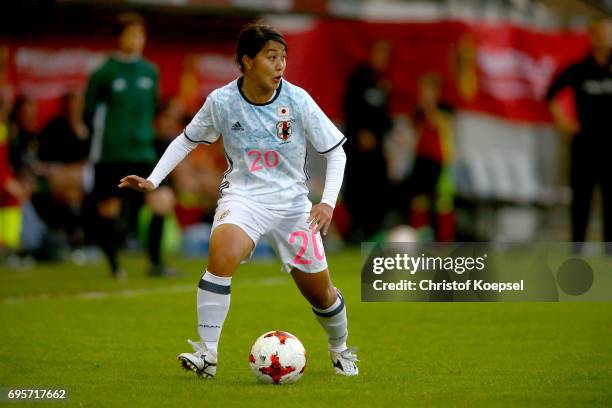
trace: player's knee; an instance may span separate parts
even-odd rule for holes
[[[207,269],[212,273],[218,276],[232,276],[234,271],[239,265],[241,261],[241,254],[236,250],[231,248],[217,249],[211,246],[210,255]]]
[[[235,261],[239,263],[242,260],[243,256],[244,249],[237,243],[227,239],[211,239],[210,246],[210,251],[211,257],[222,259],[226,261]]]
[[[318,291],[313,293],[309,295],[309,299],[308,299],[312,306],[318,309],[326,309],[333,305],[337,297],[337,293],[334,287],[329,287],[324,290]]]
[[[103,201],[97,204],[97,209],[98,213],[101,217],[106,218],[114,219],[118,218],[121,211],[121,200],[118,198],[111,198]]]
[[[254,245],[250,238],[237,226],[229,224],[217,226],[213,232],[210,242],[210,250],[211,256],[222,258],[226,260],[239,263],[248,257],[253,249]]]
[[[235,271],[241,263],[236,258],[228,257],[224,255],[217,255],[211,256],[208,260],[208,265],[207,270],[214,275],[227,277],[233,275]]]

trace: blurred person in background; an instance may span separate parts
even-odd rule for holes
[[[38,136],[38,130],[37,125],[38,119],[38,108],[35,101],[23,95],[18,95],[15,101],[12,112],[9,117],[9,138],[10,142],[9,161],[16,175],[22,182],[27,187],[32,191],[35,185],[34,169],[34,165],[37,160]]]
[[[187,116],[181,103],[174,99],[171,99],[164,103],[161,107],[155,123],[156,136],[154,145],[159,157],[160,157],[172,141],[184,128],[188,122]]]
[[[129,172],[150,173],[157,158],[155,146],[154,118],[158,103],[158,70],[153,64],[142,57],[146,36],[144,19],[136,13],[122,13],[115,19],[114,32],[118,41],[118,50],[109,57],[101,67],[92,74],[89,80],[85,99],[84,118],[92,133],[91,159],[95,162],[94,184],[92,198],[98,218],[96,233],[99,245],[107,257],[113,275],[120,279],[126,277],[125,271],[121,270],[117,257],[118,250],[123,243],[128,232],[136,226],[137,213],[143,204],[143,196],[133,191],[117,189],[117,180]],[[151,264],[149,271],[150,276],[168,276],[173,274],[162,262],[160,245],[163,227],[163,216],[173,211],[175,197],[167,186],[158,189],[145,196],[144,200],[151,208],[154,215],[149,226],[148,253]]]
[[[14,153],[14,146],[12,146],[11,133],[16,133],[9,120],[13,109],[14,89],[10,83],[8,75],[8,62],[9,52],[7,46],[3,45],[0,48],[0,260],[15,258],[14,254],[20,249],[21,243],[22,217],[21,204],[29,199],[30,192],[15,174],[11,158]]]
[[[58,239],[64,244],[68,243],[74,247],[83,244],[84,234],[82,227],[83,187],[83,170],[89,151],[89,133],[82,119],[83,107],[83,96],[77,92],[67,92],[62,99],[62,105],[60,114],[49,121],[40,134],[38,140],[38,158],[37,169],[38,181],[37,188],[32,197],[34,207],[51,232],[59,234]]]
[[[9,147],[8,128],[4,120],[0,117],[0,251],[8,253],[15,251],[19,248],[19,240],[21,229],[21,219],[20,202],[28,198],[28,193],[14,174],[10,165],[9,158]]]
[[[345,177],[344,202],[350,215],[352,228],[351,240],[356,242],[368,239],[378,232],[389,209],[389,184],[387,172],[387,163],[384,155],[383,146],[385,136],[392,126],[389,111],[390,81],[385,77],[391,48],[388,42],[380,40],[372,46],[370,61],[357,67],[348,80],[344,101],[344,109],[347,143],[346,153],[348,158]],[[368,186],[367,196],[364,190],[364,186]]]
[[[9,122],[9,117],[12,106],[12,91],[6,86],[8,82],[0,81],[0,259],[17,251],[20,245],[21,223],[21,213],[20,206],[21,202],[29,198],[29,193],[19,180],[15,175],[9,159],[10,153]],[[4,78],[6,64],[5,64],[4,51],[2,51],[0,62],[0,77]]]
[[[197,55],[191,54],[186,56],[183,62],[183,69],[180,78],[180,88],[176,100],[188,117],[192,117],[200,108],[203,98],[200,90],[197,63]]]
[[[21,265],[31,264],[34,256],[40,259],[48,259],[43,242],[45,229],[43,223],[32,206],[31,197],[36,188],[36,172],[38,141],[38,105],[34,100],[24,95],[18,95],[15,100],[14,106],[9,118],[8,138],[9,142],[9,163],[13,173],[20,187],[19,197],[21,226],[20,231],[18,257],[14,259]]]
[[[603,232],[607,255],[612,255],[612,178],[612,169],[610,158],[612,150],[612,125],[609,120],[612,107],[612,20],[608,18],[594,20],[589,29],[592,50],[582,60],[564,69],[552,83],[546,95],[554,122],[560,132],[572,137],[571,146],[570,184],[572,190],[571,215],[572,230],[571,234],[575,252],[581,252],[586,236],[594,189],[596,184],[600,185],[603,201]],[[566,112],[554,98],[562,90],[569,87],[574,91],[577,114],[577,121],[570,116]]]
[[[440,101],[442,90],[442,80],[437,73],[429,72],[420,77],[418,83],[418,105],[413,115],[413,123],[417,137],[414,165],[412,172],[403,188],[406,199],[402,201],[408,203],[409,221],[410,226],[420,231],[420,235],[425,235],[424,239],[433,238],[439,241],[447,242],[454,240],[454,218],[453,214],[454,190],[451,169],[453,150],[453,112],[451,108]]]

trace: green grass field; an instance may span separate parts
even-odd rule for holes
[[[128,282],[112,282],[103,266],[43,265],[27,271],[0,269],[0,387],[68,389],[70,406],[208,406],[371,406],[612,406],[612,303],[360,303],[359,252],[353,251],[329,256],[333,280],[346,296],[349,318],[349,344],[359,347],[360,377],[347,378],[334,375],[328,358],[324,334],[289,277],[273,262],[254,262],[241,267],[233,280],[231,309],[221,338],[219,370],[216,379],[206,381],[179,369],[176,355],[189,349],[186,338],[196,339],[196,285],[205,260],[176,259],[171,264],[183,272],[180,278],[162,280],[146,278],[144,257],[125,258]],[[302,379],[295,385],[277,386],[259,384],[248,368],[248,354],[253,340],[267,330],[284,329],[300,337],[308,352],[308,366]]]

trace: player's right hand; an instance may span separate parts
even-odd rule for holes
[[[147,192],[154,191],[155,187],[152,182],[136,175],[128,175],[120,180],[120,182],[118,185],[119,188],[130,188],[142,192]]]

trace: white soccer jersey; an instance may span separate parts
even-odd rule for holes
[[[306,138],[320,154],[324,154],[342,145],[346,139],[316,104],[305,90],[282,79],[273,98],[268,103],[256,104],[249,102],[240,89],[242,77],[211,93],[200,110],[186,128],[184,134],[190,141],[211,144],[222,135],[228,167],[220,186],[221,195],[237,195],[259,202],[271,208],[309,205],[307,197]]]

